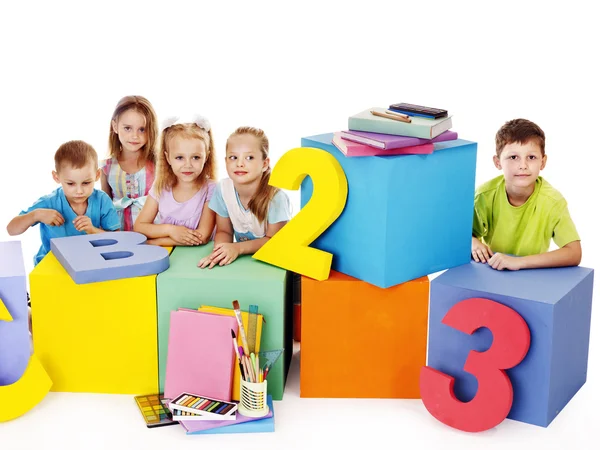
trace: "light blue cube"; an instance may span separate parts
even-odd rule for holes
[[[333,155],[342,166],[348,181],[348,196],[345,209],[336,221],[311,245],[333,254],[332,269],[380,287],[387,288],[422,276],[470,262],[477,143],[459,140],[436,143],[432,154],[420,155],[378,156],[355,158],[345,156],[331,143],[333,133],[302,138],[301,146],[321,149]],[[301,205],[305,205],[312,195],[313,183],[307,176],[301,186]]]

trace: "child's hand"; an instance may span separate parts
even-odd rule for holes
[[[522,259],[518,257],[509,256],[501,253],[496,253],[489,259],[488,263],[491,267],[497,270],[519,270],[523,268],[522,263]]]
[[[222,266],[227,265],[234,261],[239,255],[239,246],[233,243],[225,243],[216,245],[213,251],[209,256],[202,258],[198,264],[198,267],[212,269],[216,265]]]
[[[489,247],[483,243],[478,239],[472,236],[472,257],[475,261],[484,263],[489,261],[489,259],[493,257],[493,253]]]
[[[76,217],[73,221],[73,224],[77,231],[83,231],[89,234],[93,234],[97,232],[96,228],[92,225],[91,218],[87,216],[84,215]]]
[[[180,245],[184,245],[191,246],[198,245],[202,244],[202,235],[199,231],[190,229],[184,226],[176,225],[172,225],[169,235],[172,239]]]
[[[35,211],[36,216],[35,218],[36,222],[41,222],[47,225],[54,226],[60,226],[64,224],[64,219],[62,215],[57,211],[53,209],[45,209],[41,208],[36,210]]]

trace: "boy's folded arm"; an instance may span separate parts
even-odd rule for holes
[[[34,210],[27,213],[19,215],[13,218],[6,227],[8,234],[12,236],[19,235],[25,232],[30,227],[38,222],[36,210]]]
[[[529,269],[538,268],[565,267],[570,266],[576,266],[580,264],[582,255],[582,251],[580,241],[578,240],[569,243],[559,249],[540,254],[527,256],[522,257],[523,268]]]

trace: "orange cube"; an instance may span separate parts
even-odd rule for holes
[[[420,398],[419,385],[420,370],[426,363],[429,287],[429,281],[426,276],[385,289],[332,270],[329,279],[321,282],[302,276],[302,337],[300,357],[300,397],[347,398]]]

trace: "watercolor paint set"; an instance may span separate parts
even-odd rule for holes
[[[166,399],[162,394],[152,394],[150,395],[142,395],[134,397],[148,428],[152,428],[177,424],[178,422],[174,421],[172,414],[168,407],[170,399]]]
[[[169,403],[169,407],[173,413],[173,420],[236,420],[236,412],[238,408],[238,404],[234,402],[229,402],[192,394],[188,393],[183,393]],[[184,413],[190,413],[188,416]]]

